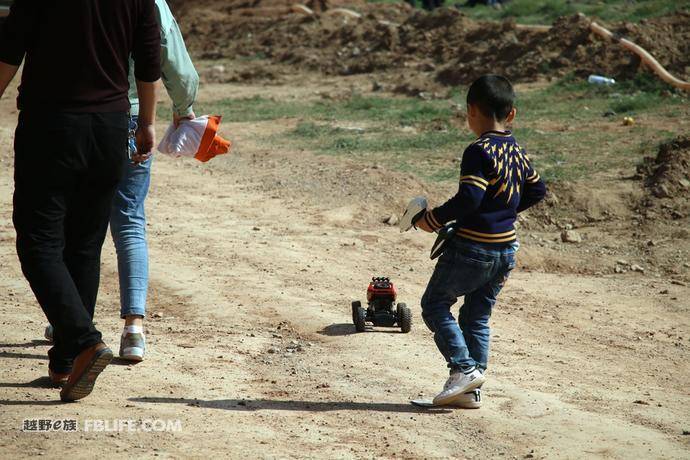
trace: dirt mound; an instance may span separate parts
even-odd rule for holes
[[[251,165],[261,170],[274,172],[280,175],[279,180],[263,182],[256,185],[256,189],[280,196],[286,189],[291,191],[290,196],[283,199],[299,208],[304,206],[303,197],[318,197],[319,206],[333,211],[323,212],[333,224],[347,226],[352,225],[353,221],[364,222],[373,227],[392,215],[398,217],[409,199],[410,190],[428,197],[435,203],[441,203],[448,191],[430,187],[413,174],[394,171],[383,165],[363,165],[356,161],[347,162],[343,169],[343,161],[323,156],[310,161],[310,168],[305,168],[303,163],[290,161],[288,158],[276,161],[275,155],[257,154],[251,157]],[[344,209],[348,210],[345,216],[337,215]]]
[[[294,12],[292,2],[286,0],[230,1],[212,0],[192,2],[172,1],[190,48],[198,57],[210,59],[262,59],[332,75],[346,75],[368,73],[388,73],[402,92],[415,91],[420,85],[428,88],[464,84],[486,72],[501,72],[516,81],[532,81],[540,77],[555,77],[571,72],[584,76],[590,73],[599,73],[622,79],[630,77],[639,70],[639,59],[616,44],[605,42],[590,32],[585,19],[575,16],[560,18],[549,31],[521,27],[510,21],[500,23],[471,20],[455,9],[443,8],[430,13],[410,8],[407,4],[347,4],[362,14],[359,19],[338,12],[338,2],[313,0],[309,4],[317,13],[311,16]],[[621,23],[610,28],[615,32],[630,38],[649,50],[664,66],[681,77],[686,77],[686,69],[690,64],[690,13],[680,13],[635,24]]]
[[[690,209],[690,201],[688,197],[690,190],[690,136],[680,136],[670,141],[660,145],[656,158],[646,157],[643,164],[638,167],[638,172],[644,177],[646,186],[654,200],[649,198],[645,202],[649,208],[657,204],[656,201],[660,201],[659,206],[669,210],[672,218],[677,219],[685,217]]]
[[[458,48],[457,56],[438,73],[437,78],[441,83],[453,85],[467,83],[482,74],[499,71],[515,81],[529,81],[541,76],[561,76],[571,71],[582,77],[594,73],[612,76],[620,79],[631,77],[639,68],[639,60],[629,53],[598,38],[592,34],[585,19],[578,16],[561,17],[548,32],[520,31],[515,24],[509,22],[503,23],[498,31],[482,28],[466,37],[466,42],[472,45]]]

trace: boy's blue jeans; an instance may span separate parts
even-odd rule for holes
[[[448,243],[448,247],[440,257],[421,301],[423,319],[428,327],[434,334],[434,339],[438,348],[448,363],[451,370],[468,370],[476,366],[483,372],[487,367],[490,337],[489,319],[497,297],[515,264],[515,252],[518,247],[517,243],[500,247],[471,242],[457,237]],[[457,322],[451,312],[451,308],[460,296],[465,296]]]
[[[150,184],[152,158],[142,163],[134,164],[129,158],[124,169],[124,175],[117,188],[112,205],[110,223],[111,232],[117,253],[120,290],[121,316],[134,315],[145,316],[148,285],[148,250],[146,236],[146,223],[144,203]],[[129,145],[130,155],[136,152],[136,145],[133,134],[137,126],[137,117],[132,117],[130,121],[130,134]]]

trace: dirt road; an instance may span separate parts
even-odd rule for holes
[[[0,102],[0,370],[0,450],[7,459],[33,456],[85,458],[178,457],[240,457],[563,458],[690,458],[690,366],[690,293],[687,287],[639,274],[597,277],[516,270],[494,311],[492,357],[481,410],[420,410],[408,404],[409,399],[439,391],[447,372],[421,319],[418,301],[433,267],[427,256],[431,238],[418,233],[403,234],[380,223],[380,216],[398,211],[399,202],[363,201],[362,196],[377,194],[376,177],[406,178],[398,173],[338,159],[261,145],[256,134],[285,129],[291,122],[245,124],[229,122],[223,128],[237,144],[233,154],[205,164],[157,156],[148,208],[151,260],[150,318],[147,322],[149,350],[145,362],[135,366],[117,363],[105,369],[92,396],[74,404],[60,404],[57,391],[46,385],[48,343],[41,340],[45,320],[18,268],[11,221],[13,93]],[[381,330],[356,335],[350,321],[349,302],[362,296],[371,275],[390,275],[399,286],[400,298],[412,306],[415,324],[408,335]],[[104,250],[101,292],[96,321],[106,341],[116,350],[120,331],[115,256],[109,239]],[[86,432],[87,420],[122,420],[180,420],[180,431],[144,432]],[[22,433],[23,419],[77,419],[81,428],[75,433]],[[221,90],[241,94],[257,89],[227,85]],[[202,98],[216,97],[221,87],[205,86]]]

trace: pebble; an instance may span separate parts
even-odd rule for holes
[[[671,196],[671,194],[666,185],[662,184],[659,184],[653,191],[653,193],[656,197],[661,198],[667,198]]]
[[[275,347],[272,347],[267,350],[269,352],[267,353],[273,354],[278,353],[280,351],[279,349]]]
[[[635,272],[644,273],[645,269],[641,266],[636,264],[634,264],[630,267],[631,269],[631,270]]]
[[[216,74],[221,74],[225,72],[226,70],[225,66],[223,65],[216,65],[212,67],[211,66],[211,71]]]
[[[561,241],[567,243],[578,243],[582,242],[582,238],[580,234],[577,232],[573,230],[564,230],[561,234]]]
[[[388,225],[393,226],[397,225],[399,223],[399,219],[397,215],[393,214],[391,214],[391,215],[382,219],[382,222]]]

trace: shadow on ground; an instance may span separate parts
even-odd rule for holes
[[[352,323],[336,323],[327,326],[318,332],[319,334],[329,336],[344,336],[358,333]],[[388,334],[395,333],[401,333],[400,328],[387,328],[377,329],[367,324],[365,332],[388,333]]]
[[[322,330],[318,331],[319,334],[329,336],[342,336],[356,334],[355,325],[348,323],[335,323],[337,324],[332,324],[325,327]]]
[[[37,354],[7,351],[0,351],[0,358],[32,359],[48,360],[47,354]],[[0,349],[5,348],[36,348],[37,346],[50,345],[50,342],[43,340],[31,340],[33,341],[22,343],[0,343]]]
[[[10,406],[14,405],[31,406],[48,406],[70,404],[74,404],[69,402],[64,402],[59,399],[49,401],[42,401],[20,400],[0,400],[0,406]]]
[[[333,411],[366,411],[408,413],[423,413],[427,412],[440,413],[451,413],[451,409],[437,408],[426,409],[415,407],[410,404],[390,403],[342,402],[318,401],[275,400],[263,399],[239,399],[205,400],[182,398],[156,397],[140,397],[136,398],[129,398],[129,401],[141,403],[182,404],[194,407],[230,410],[237,411],[277,410],[288,411],[322,412]]]
[[[128,366],[134,366],[140,363],[142,361],[136,361],[126,360],[116,356],[112,358],[111,365]]]
[[[0,358],[8,358],[25,359],[29,359],[48,360],[47,354],[43,355],[26,353],[16,353],[5,351],[0,351]]]
[[[44,376],[33,380],[29,382],[0,382],[0,388],[58,388],[50,380],[49,376]]]
[[[38,340],[35,339],[30,342],[20,343],[0,343],[0,348],[23,348],[34,347],[38,346],[51,345],[51,342],[42,339]]]

